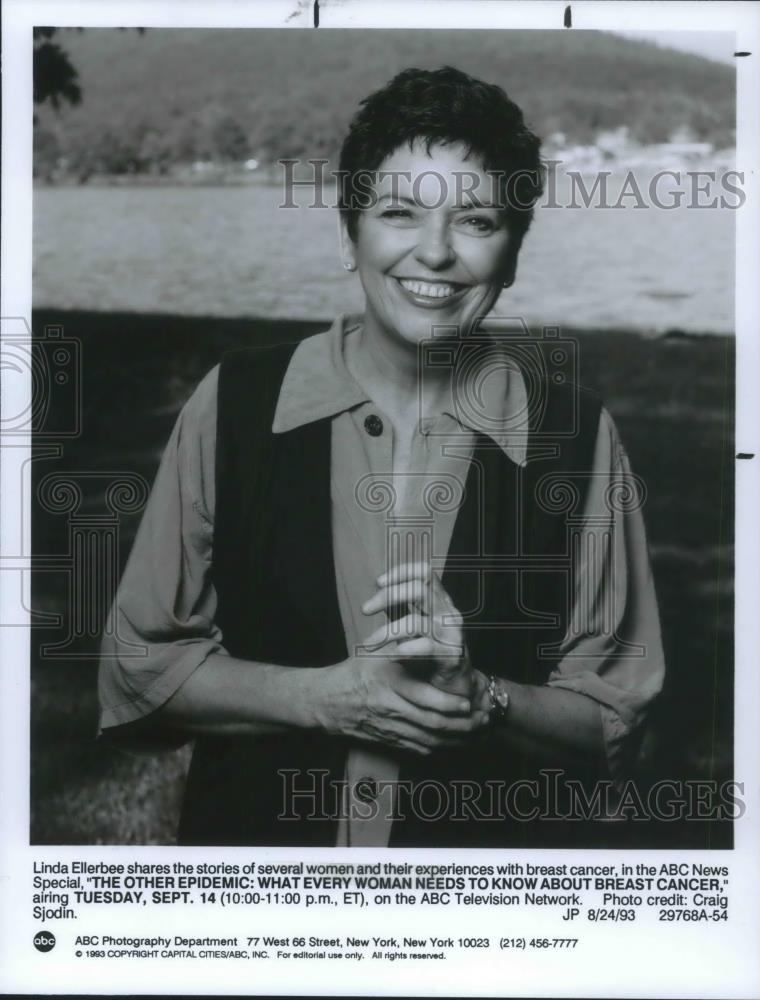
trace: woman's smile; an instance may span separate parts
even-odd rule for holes
[[[417,306],[428,309],[440,309],[451,308],[458,304],[470,286],[438,279],[434,280],[398,277],[393,279],[397,284],[406,298]]]

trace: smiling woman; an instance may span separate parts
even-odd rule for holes
[[[520,109],[497,87],[476,80],[448,67],[433,74],[410,69],[398,75],[388,87],[365,100],[341,149],[341,212],[344,264],[358,268],[367,299],[365,321],[393,336],[393,331],[404,331],[403,337],[429,338],[431,320],[420,309],[441,310],[435,321],[468,327],[491,310],[502,288],[513,284],[519,249],[533,216],[533,207],[543,188],[538,138],[525,126]]]
[[[372,204],[354,222],[344,213],[342,230],[344,261],[350,269],[357,268],[366,294],[365,323],[373,327],[373,337],[400,337],[419,341],[430,337],[431,318],[420,310],[436,310],[438,314],[431,321],[469,326],[490,311],[503,286],[511,284],[516,266],[516,237],[511,236],[504,210],[487,200],[491,182],[477,160],[470,157],[464,143],[427,145],[419,140],[397,150],[382,162]],[[462,180],[465,176],[473,184],[467,195],[462,197]]]
[[[340,316],[329,330],[296,344],[234,352],[208,374],[182,411],[167,448],[104,637],[100,684],[102,733],[125,745],[170,746],[196,739],[179,837],[182,843],[363,846],[588,843],[610,824],[555,822],[578,788],[590,804],[592,780],[619,783],[663,671],[658,619],[635,483],[612,421],[593,395],[572,385],[562,372],[522,368],[513,341],[486,333],[483,321],[515,278],[518,256],[542,184],[538,141],[504,91],[446,67],[438,71],[407,70],[363,102],[342,148],[341,252],[345,268],[357,271],[367,301],[361,316]],[[546,766],[576,782],[540,792],[537,778]],[[608,818],[613,804],[603,801],[598,819]]]

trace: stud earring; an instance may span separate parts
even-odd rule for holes
[[[351,272],[356,269],[356,265],[353,263],[344,261],[343,264],[344,269]]]

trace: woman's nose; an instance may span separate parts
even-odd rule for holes
[[[447,226],[430,222],[421,228],[419,241],[415,250],[415,258],[425,266],[433,270],[438,270],[448,266],[454,261],[455,255],[450,242],[449,232]]]

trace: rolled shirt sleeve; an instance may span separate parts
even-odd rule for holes
[[[221,633],[215,622],[217,597],[209,578],[213,543],[214,469],[218,365],[203,379],[179,415],[165,451],[102,637],[98,685],[101,710],[100,733],[112,735],[114,728],[144,719],[166,702],[212,652],[224,652]]]
[[[635,743],[631,738],[644,720],[650,703],[663,687],[664,659],[654,583],[649,562],[642,510],[646,492],[643,482],[634,476],[612,418],[602,409],[592,468],[585,500],[573,586],[572,614],[568,630],[558,652],[560,659],[546,683],[550,686],[568,689],[587,695],[599,703],[607,763],[612,779],[622,781],[630,764],[629,755]]]

